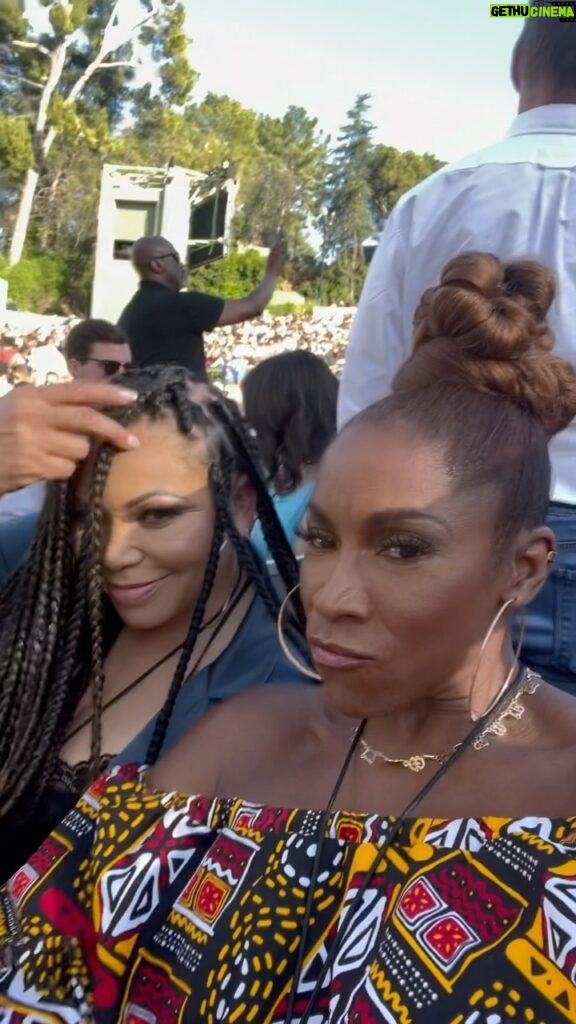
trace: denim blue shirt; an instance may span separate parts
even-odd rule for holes
[[[163,749],[168,749],[191,724],[209,708],[249,687],[261,684],[278,684],[305,683],[310,681],[287,660],[279,645],[275,624],[258,596],[256,596],[233,641],[213,663],[185,682],[177,698]],[[25,516],[0,526],[0,581],[16,568],[25,557],[33,541],[38,516]],[[121,763],[135,761],[143,764],[155,722],[155,717],[118,756],[117,761]]]
[[[4,582],[26,557],[33,543],[39,518],[37,513],[19,516],[0,523],[0,583]]]
[[[311,683],[285,658],[278,641],[275,624],[258,596],[256,596],[235,638],[222,654],[211,664],[184,683],[177,698],[168,729],[163,750],[170,748],[190,725],[211,707],[250,687],[262,684]],[[155,717],[117,757],[115,763],[144,762],[156,719]]]

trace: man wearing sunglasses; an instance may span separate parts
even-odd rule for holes
[[[64,348],[69,373],[72,378],[84,381],[96,382],[112,380],[133,365],[128,337],[121,328],[101,319],[86,319],[77,324],[68,334]]]
[[[140,279],[140,287],[122,313],[119,322],[129,337],[135,365],[142,366],[166,363],[175,363],[186,367],[201,379],[206,379],[203,333],[211,331],[216,327],[239,323],[260,316],[270,301],[285,262],[281,246],[271,249],[263,279],[251,293],[240,299],[225,299],[193,291],[180,293],[187,280],[188,273],[173,245],[167,240],[159,236],[143,237],[133,245],[132,261]]]
[[[131,365],[131,353],[127,337],[120,328],[104,320],[87,319],[77,324],[69,333],[64,344],[65,359],[69,374],[74,380],[90,386],[111,382]],[[0,487],[0,524],[13,520],[26,518],[35,525],[34,515],[30,520],[30,514],[38,514],[43,504],[45,496],[45,484],[41,477],[25,487],[9,489],[12,493],[3,493]],[[49,383],[49,373],[41,379],[50,386],[45,390],[24,389],[26,393],[15,397],[15,401],[23,403],[23,414],[17,405],[16,427],[27,413],[27,403],[32,403],[32,412],[36,409],[35,401],[41,410],[58,417],[60,410],[60,394],[64,403],[72,400],[75,385],[67,384],[64,390]],[[38,463],[42,464],[44,438],[38,433],[38,443],[32,446]],[[5,575],[7,562],[3,554],[3,535],[0,530],[0,579]],[[7,433],[6,448],[13,458],[18,455]],[[3,428],[3,410],[0,410],[0,440]],[[52,440],[53,455],[57,455],[58,447]],[[0,459],[0,485],[2,484],[2,459]],[[15,543],[14,538],[9,533],[10,544]],[[81,412],[75,412],[79,423]],[[7,413],[7,423],[11,425],[10,417]],[[26,531],[17,536],[27,537]],[[112,389],[107,393],[116,394]]]

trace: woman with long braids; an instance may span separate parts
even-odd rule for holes
[[[320,687],[278,687],[243,694],[205,716],[155,765],[142,772],[126,765],[96,784],[4,891],[4,977],[0,981],[6,1021],[112,1024],[563,1024],[576,1020],[576,702],[524,668],[511,642],[511,625],[543,584],[555,552],[553,534],[544,526],[550,481],[547,441],[576,415],[576,371],[551,353],[552,341],[545,318],[553,296],[553,276],[538,263],[504,264],[484,253],[453,259],[419,311],[414,354],[399,372],[392,396],[365,411],[338,436],[324,457],[305,523],[301,597]]]
[[[0,594],[0,834],[11,841],[0,843],[0,876],[3,880],[36,847],[113,755],[140,762],[154,758],[206,709],[257,680],[267,682],[305,681],[281,652],[274,624],[280,604],[275,589],[247,539],[258,512],[287,592],[298,580],[297,565],[273,512],[248,432],[234,405],[206,385],[195,385],[186,371],[174,368],[129,372],[123,383],[140,397],[133,405],[113,414],[141,441],[138,449],[117,453],[109,446],[96,450],[70,483],[54,485],[29,558]]]

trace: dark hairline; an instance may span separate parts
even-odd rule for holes
[[[122,328],[106,320],[95,318],[88,318],[75,325],[68,334],[64,346],[64,353],[67,360],[75,359],[83,363],[89,358],[93,345],[100,343],[119,345],[130,345],[129,338]]]

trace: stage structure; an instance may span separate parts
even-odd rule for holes
[[[132,244],[141,236],[155,234],[163,235],[172,243],[190,270],[221,258],[229,252],[231,223],[234,211],[237,186],[227,165],[207,174],[176,166],[159,168],[104,165],[102,174],[92,295],[91,315],[115,322],[137,287],[138,281],[130,260]]]

